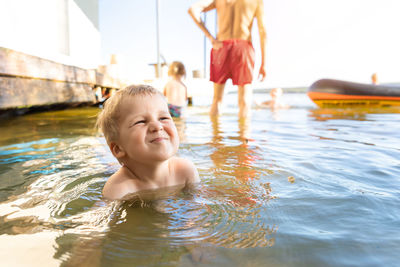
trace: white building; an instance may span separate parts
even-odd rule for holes
[[[98,0],[0,0],[0,47],[7,48],[60,63],[88,69],[95,69],[100,64],[101,54],[101,42],[99,28],[99,8]]]

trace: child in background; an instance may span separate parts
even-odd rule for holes
[[[283,92],[281,88],[272,88],[270,92],[271,99],[261,103],[256,103],[258,107],[259,106],[264,107],[268,107],[272,109],[282,109],[289,108],[289,105],[283,103],[282,99]]]
[[[162,94],[153,87],[144,85],[130,86],[117,92],[106,101],[104,107],[97,120],[97,125],[103,132],[108,145],[112,153],[122,166],[119,170],[108,179],[103,189],[103,196],[109,200],[126,199],[132,194],[139,191],[174,186],[184,186],[190,183],[199,181],[199,176],[196,168],[191,161],[176,156],[179,145],[179,140],[176,127],[170,115],[166,100]]]
[[[379,84],[378,79],[378,74],[377,73],[373,73],[371,76],[371,80],[372,84],[377,85]]]
[[[175,61],[170,64],[168,72],[170,79],[165,86],[163,92],[167,99],[168,105],[169,110],[172,117],[181,117],[183,108],[186,104],[188,99],[187,92],[187,88],[182,80],[186,75],[186,71],[182,62]]]

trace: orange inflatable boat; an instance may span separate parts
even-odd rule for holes
[[[330,79],[322,79],[313,83],[308,90],[308,95],[312,101],[320,107],[338,107],[361,106],[383,107],[388,106],[400,106],[400,86],[366,84]]]

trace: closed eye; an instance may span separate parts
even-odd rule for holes
[[[141,120],[136,122],[132,125],[136,125],[141,124],[143,123],[143,124],[147,122],[145,120]]]
[[[172,118],[166,116],[165,117],[161,117],[160,120],[168,120]]]

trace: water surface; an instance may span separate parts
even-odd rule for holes
[[[304,94],[285,94],[285,100],[292,108],[283,110],[253,109],[252,120],[237,121],[236,94],[227,94],[225,101],[225,113],[217,120],[211,120],[207,114],[209,99],[194,99],[195,105],[187,110],[187,117],[176,121],[181,140],[179,155],[191,159],[197,166],[202,180],[195,188],[179,191],[170,188],[155,193],[159,200],[151,202],[135,199],[123,203],[102,201],[101,190],[108,177],[118,169],[119,165],[110,153],[101,135],[93,128],[98,108],[84,108],[33,114],[0,121],[0,243],[2,262],[8,266],[18,263],[33,266],[306,266],[396,266],[400,250],[400,139],[399,109],[320,109],[311,103]],[[256,94],[255,98],[266,99],[267,94]]]

